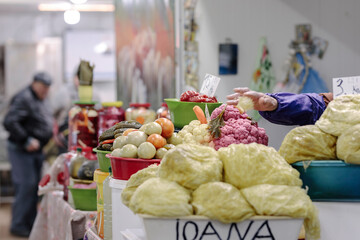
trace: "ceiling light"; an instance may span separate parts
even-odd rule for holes
[[[87,0],[70,0],[72,3],[77,4],[82,4],[87,2]]]
[[[80,19],[80,15],[79,11],[74,9],[69,9],[71,10],[66,10],[64,13],[64,20],[67,24],[71,24],[71,25],[79,23]]]
[[[46,4],[39,4],[38,6],[38,10],[41,11],[65,11],[71,8],[72,5],[70,3],[62,2],[58,2],[60,3]]]
[[[72,5],[69,3],[56,3],[50,4],[39,4],[38,6],[38,10],[41,11],[65,11],[70,9],[74,9],[79,11],[90,12],[113,12],[115,8],[113,4],[96,4]]]

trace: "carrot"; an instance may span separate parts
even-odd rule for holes
[[[204,113],[202,109],[197,105],[193,107],[193,110],[197,118],[200,122],[202,124],[207,124],[207,121]]]
[[[101,143],[104,144],[108,144],[113,143],[115,139],[107,139],[109,140],[105,140]]]

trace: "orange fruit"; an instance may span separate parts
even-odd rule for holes
[[[169,119],[165,118],[159,118],[154,121],[157,122],[162,127],[162,131],[161,136],[163,136],[165,138],[170,138],[172,135],[174,131],[174,124]]]
[[[167,144],[167,143],[166,139],[159,134],[154,134],[156,133],[152,134],[147,138],[147,142],[149,142],[154,145],[156,149],[157,149],[161,148]]]

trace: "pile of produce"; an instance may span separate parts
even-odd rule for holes
[[[96,149],[100,150],[111,151],[113,146],[113,143],[115,139],[116,138],[123,135],[124,132],[130,129],[138,129],[143,125],[139,123],[136,121],[132,120],[130,121],[122,121],[116,124],[110,128],[104,131],[99,137],[99,144]]]
[[[306,160],[330,160],[341,159],[348,163],[356,164],[360,164],[360,95],[345,95],[336,98],[330,102],[326,109],[318,121],[313,125],[297,127],[291,130],[285,137],[280,147],[279,152],[285,159],[289,163]]]
[[[177,135],[185,143],[189,143],[215,147],[216,151],[222,147],[226,147],[232,144],[242,143],[247,144],[255,142],[260,144],[267,145],[268,143],[268,137],[264,128],[258,126],[257,122],[252,121],[250,117],[245,112],[241,113],[239,109],[231,105],[227,105],[223,104],[212,112],[211,117],[211,121],[208,123],[202,123],[201,119],[205,119],[206,122],[205,116],[201,117],[197,117],[201,120],[194,120],[184,127]]]
[[[111,155],[117,157],[132,158],[151,159],[155,158],[160,160],[166,152],[170,149],[174,147],[178,142],[176,135],[173,136],[174,132],[174,125],[169,119],[165,118],[159,118],[153,122],[147,123],[143,125],[138,129],[129,129],[124,132],[114,140],[112,148],[113,150]]]
[[[252,143],[250,144],[234,144],[228,147],[224,147],[216,151],[212,147],[190,144],[180,144],[169,150],[164,156],[159,166],[151,166],[141,170],[131,176],[122,194],[122,200],[134,213],[143,214],[148,214],[161,217],[175,217],[195,215],[200,215],[226,223],[238,222],[255,215],[276,216],[287,216],[295,218],[303,218],[306,231],[306,239],[320,239],[320,226],[316,209],[305,190],[301,188],[302,182],[299,178],[299,173],[288,164],[278,153],[275,149],[261,144]]]

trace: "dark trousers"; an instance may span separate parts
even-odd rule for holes
[[[42,164],[44,160],[44,155],[40,152],[30,153],[23,150],[13,143],[8,141],[8,155],[11,165],[11,176],[15,191],[15,200],[12,206],[12,216],[11,229],[16,231],[26,231],[30,232],[35,219],[36,218],[37,210],[38,194],[37,196],[38,185],[40,178]]]

